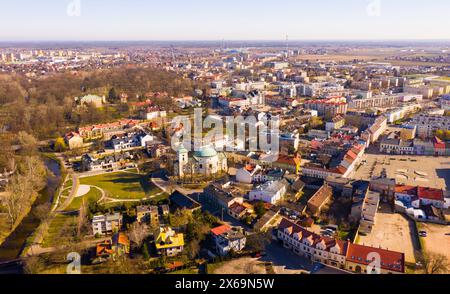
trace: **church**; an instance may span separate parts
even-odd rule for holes
[[[177,152],[177,160],[174,165],[175,175],[180,177],[192,175],[199,175],[210,176],[218,174],[227,172],[228,168],[227,163],[227,159],[224,153],[218,153],[214,148],[210,147],[202,147],[199,151],[195,151],[191,157],[189,157],[189,152],[182,145]]]

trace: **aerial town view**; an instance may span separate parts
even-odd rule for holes
[[[23,0],[1,2],[0,40],[0,274],[132,274],[160,276],[171,275],[208,279],[208,275],[263,275],[255,287],[270,288],[278,275],[348,275],[377,274],[438,275],[450,273],[450,29],[448,21],[449,1],[389,1],[381,0],[317,1],[147,1]],[[208,285],[185,280],[169,287],[206,289]]]

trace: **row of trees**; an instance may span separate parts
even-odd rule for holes
[[[2,160],[7,165],[2,168],[12,171],[12,176],[10,177],[4,193],[0,194],[0,203],[7,216],[11,230],[19,223],[21,219],[29,210],[36,197],[38,192],[45,187],[46,183],[45,181],[47,170],[42,160],[37,152],[37,140],[32,136],[24,132],[20,132],[17,136],[15,142],[10,142],[10,144],[16,143],[20,146],[20,150],[16,156],[13,152],[8,153],[10,157],[8,161]]]

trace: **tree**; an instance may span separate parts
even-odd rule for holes
[[[187,249],[189,257],[191,260],[196,258],[198,255],[200,251],[200,240],[193,240],[188,244]]]
[[[424,253],[419,256],[419,261],[422,265],[424,274],[443,274],[448,273],[450,269],[450,265],[445,255],[436,253]]]
[[[251,235],[247,236],[246,244],[246,248],[251,251],[255,252],[259,252],[265,250],[265,247],[271,242],[269,233],[264,233],[260,232],[262,233],[255,233]]]
[[[10,226],[11,231],[15,227],[16,223],[23,213],[25,213],[25,209],[31,205],[31,201],[33,193],[32,187],[28,181],[25,176],[19,174],[12,177],[8,183],[5,193],[0,194],[0,202],[6,211]]]
[[[144,243],[142,248],[142,252],[144,260],[149,260],[150,256],[149,257],[149,252],[148,248],[147,243]]]
[[[141,224],[137,222],[136,222],[131,225],[129,232],[129,237],[131,242],[132,241],[136,246],[136,248],[141,248],[145,239],[146,239],[149,234],[148,231],[148,226],[145,224]]]
[[[116,92],[115,88],[111,88],[108,94],[108,98],[111,103],[117,102],[116,101],[118,98],[118,96]]]
[[[63,152],[67,150],[67,146],[64,139],[65,138],[59,137],[55,140],[54,147],[54,151],[57,152]]]
[[[177,210],[174,214],[170,214],[169,218],[171,226],[176,227],[180,227],[188,225],[192,217],[192,213],[188,210],[184,209],[180,210]]]
[[[266,210],[264,202],[260,201],[261,202],[256,203],[254,207],[254,210],[258,217],[259,218],[261,218],[266,212]]]
[[[310,123],[310,128],[312,129],[316,129],[321,128],[324,124],[323,120],[319,117],[312,117],[310,122],[309,125]]]
[[[84,231],[88,226],[88,217],[87,219],[88,213],[88,206],[86,202],[86,199],[87,198],[83,197],[81,206],[78,214],[77,225],[77,235],[78,239],[81,239],[82,234]]]
[[[17,142],[21,147],[21,153],[24,155],[32,155],[36,153],[38,148],[38,142],[36,138],[32,135],[28,134],[27,132],[21,131],[20,131],[17,136]]]

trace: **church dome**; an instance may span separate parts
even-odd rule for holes
[[[206,148],[202,148],[200,151],[196,151],[194,155],[194,156],[199,157],[213,157],[217,155],[217,151],[214,149],[210,147],[204,147]]]

